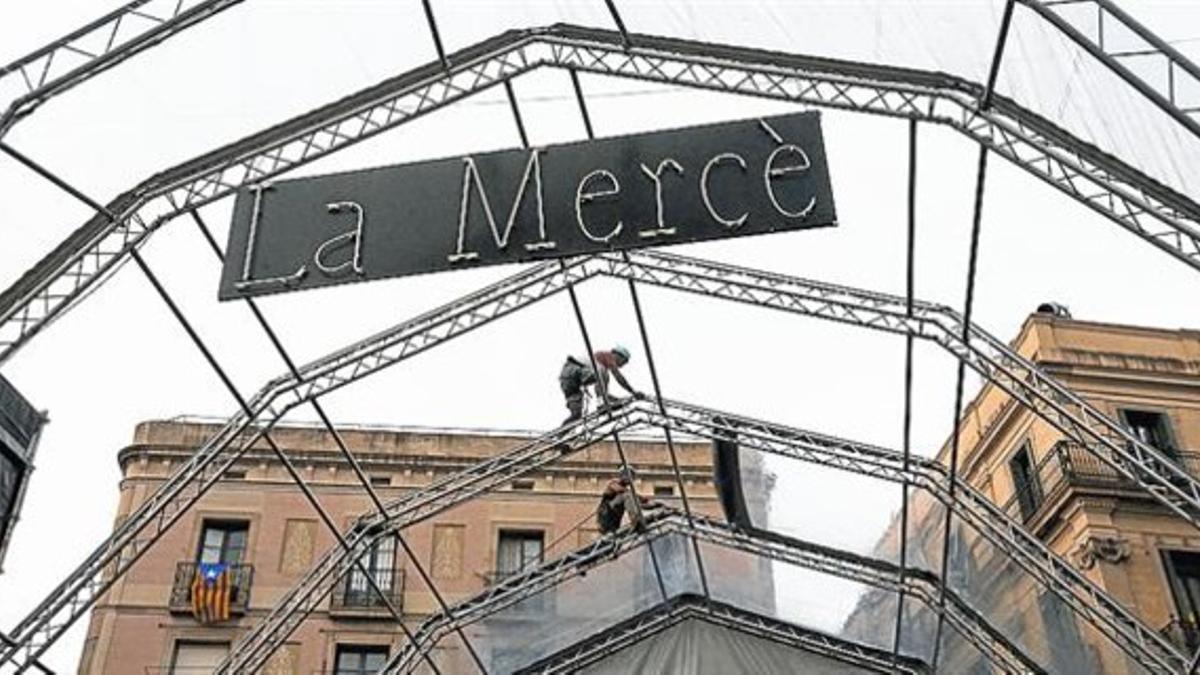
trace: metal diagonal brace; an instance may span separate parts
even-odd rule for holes
[[[180,0],[135,0],[0,68],[0,103],[5,109],[0,116],[0,139],[20,120],[29,115],[44,102],[143,51],[237,4],[243,0],[207,0],[190,4]],[[158,5],[156,14],[149,14],[147,5]]]
[[[386,504],[387,519],[373,513],[364,514],[350,529],[357,532],[373,532],[372,536],[358,541],[358,551],[366,552],[376,540],[410,525],[425,521],[457,505],[500,487],[538,468],[571,456],[634,424],[637,418],[632,408],[614,411],[611,416],[595,413],[572,425],[537,438],[506,453],[484,461],[422,489]],[[349,555],[332,548],[298,584],[277,603],[270,613],[234,646],[228,658],[215,672],[219,674],[253,672],[262,667],[281,642],[317,607],[345,572]]]
[[[287,377],[270,381],[248,403],[251,413],[235,415],[180,467],[75,570],[10,633],[14,644],[0,649],[0,664],[12,662],[20,665],[28,662],[29,654],[51,644],[109,588],[192,505],[289,410]],[[390,363],[404,360],[523,307],[561,288],[561,273],[549,266],[535,267],[403,323],[387,335],[391,351],[385,352]]]
[[[154,176],[107,205],[120,218],[115,226],[100,218],[84,225],[0,296],[0,363],[108,274],[147,237],[173,217],[356,143],[543,65],[874,114],[920,119],[947,125],[995,151],[1064,193],[1196,269],[1200,269],[1200,205],[1123,162],[1102,152],[1010,100],[997,96],[988,110],[980,110],[981,85],[942,74],[639,35],[636,49],[626,52],[618,33],[556,25],[550,28],[507,33],[451,55],[449,70],[436,61]]]
[[[908,457],[901,452],[675,401],[667,401],[667,413],[661,416],[647,409],[648,422],[652,425],[672,428],[692,436],[715,439],[737,438],[741,447],[911,486],[926,492],[959,518],[1023,571],[1066,604],[1075,613],[1150,672],[1165,674],[1177,672],[1187,658],[1160,634],[1142,622],[1020,524],[967,483],[960,483],[953,495],[947,489],[947,468],[939,462],[922,457]]]
[[[417,629],[415,646],[397,651],[389,660],[382,673],[410,672],[420,655],[430,649],[448,632],[487,617],[530,597],[550,590],[567,580],[661,538],[672,535],[688,536],[720,547],[799,566],[895,592],[903,582],[909,593],[932,609],[936,609],[937,578],[930,573],[913,571],[902,581],[897,567],[890,563],[762,531],[748,532],[734,529],[731,525],[697,514],[690,523],[682,514],[675,512],[653,520],[644,531],[628,528],[620,530],[576,551],[509,578],[460,603],[453,614],[432,615]],[[993,663],[1011,673],[1039,673],[1043,670],[977,613],[951,592],[945,610],[948,620]]]
[[[1003,342],[974,327],[967,345],[956,341],[961,322],[951,309],[917,301],[909,318],[905,298],[661,253],[637,253],[627,261],[619,257],[570,261],[565,275],[551,264],[538,266],[311,363],[301,369],[301,378],[283,376],[267,383],[249,403],[253,415],[236,415],[90,557],[24,619],[12,636],[18,644],[41,645],[56,640],[68,618],[85,611],[102,591],[209,487],[221,471],[250,447],[235,443],[275,423],[287,409],[368,376],[434,346],[561,291],[569,279],[577,281],[603,274],[647,283],[933,341],[960,359],[970,359],[975,370],[1013,395],[1015,399],[1092,449],[1121,472],[1143,486],[1195,482],[1190,477],[1178,478],[1173,467],[1114,423],[1010,350]],[[1197,501],[1163,489],[1150,494],[1179,512],[1198,512]]]
[[[946,467],[925,458],[910,459],[907,469],[902,453],[673,401],[664,401],[668,413],[645,401],[621,408],[627,422],[674,430],[696,437],[717,439],[738,438],[742,445],[755,450],[850,471],[894,482],[906,482],[932,495],[1018,565],[1023,570],[1116,645],[1153,673],[1176,673],[1186,659],[1156,632],[1150,629],[994,505],[968,485],[961,485],[953,495],[946,490]],[[551,436],[530,446],[523,446],[442,481],[452,487],[461,481],[471,481],[475,488],[469,493],[436,485],[387,504],[388,519],[381,523],[375,514],[364,515],[354,529],[371,528],[379,537],[414,525],[555,460]],[[320,585],[328,582],[310,573],[233,651],[229,668],[246,670],[260,666],[288,636],[326,591]],[[316,569],[345,564],[325,557]],[[594,415],[586,423],[595,424],[604,419]]]

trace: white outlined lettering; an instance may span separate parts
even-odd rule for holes
[[[473,185],[480,198],[496,247],[500,250],[506,250],[521,205],[524,199],[531,176],[533,180],[538,222],[539,241],[525,245],[525,249],[530,251],[555,249],[556,243],[546,240],[545,213],[540,158],[540,149],[532,149],[502,233],[498,228],[486,190],[473,157],[465,157],[462,184],[456,252],[447,257],[450,263],[474,260],[479,257],[478,252],[463,250],[464,246],[471,190]]]
[[[676,234],[676,227],[666,227],[664,219],[663,187],[661,178],[664,171],[669,169],[674,171],[680,175],[684,175],[684,169],[674,158],[667,158],[659,162],[656,170],[652,171],[644,164],[639,164],[641,171],[654,183],[656,204],[656,229],[638,231],[639,237],[647,239]]]
[[[579,183],[576,190],[575,207],[576,220],[581,231],[589,240],[599,243],[607,243],[621,232],[623,228],[623,222],[618,220],[608,234],[603,236],[594,235],[588,228],[584,220],[582,209],[583,204],[607,197],[619,195],[620,185],[618,180],[612,172],[602,169],[597,169],[586,175]],[[584,192],[586,185],[594,179],[607,179],[613,184],[611,188],[594,191]]]
[[[712,202],[709,192],[709,181],[711,170],[718,164],[724,161],[730,161],[736,163],[742,171],[746,171],[747,165],[743,158],[735,153],[725,152],[712,157],[705,165],[701,175],[700,185],[702,200],[711,217],[716,221],[732,230],[741,226],[747,221],[749,212],[743,212],[739,217],[732,219],[727,218],[718,213]]]
[[[354,213],[356,217],[356,223],[354,228],[333,237],[322,243],[316,250],[313,257],[313,263],[320,271],[329,276],[336,276],[350,268],[354,274],[361,276],[365,273],[362,264],[362,238],[365,219],[365,212],[360,203],[351,201],[339,201],[326,204],[327,211],[331,214],[337,214],[349,211]],[[339,264],[331,265],[325,263],[324,258],[329,251],[345,246],[353,241],[353,249],[352,256],[347,260]]]
[[[307,267],[304,263],[291,275],[258,279],[254,279],[250,276],[258,237],[263,205],[263,193],[273,188],[269,181],[252,185],[249,189],[253,194],[252,210],[247,245],[243,262],[242,276],[235,284],[236,290],[251,290],[257,288],[276,286],[288,287],[299,283],[307,275]]]
[[[815,207],[816,197],[811,197],[805,206],[798,211],[790,211],[783,207],[775,194],[772,179],[779,178],[786,178],[788,175],[802,173],[811,168],[811,162],[806,152],[797,145],[790,143],[785,143],[780,135],[764,120],[760,118],[759,122],[764,131],[779,145],[768,157],[764,164],[763,175],[764,186],[768,197],[772,205],[778,212],[786,217],[795,219],[807,217]],[[789,152],[799,157],[799,164],[774,168],[775,161],[785,152]]]

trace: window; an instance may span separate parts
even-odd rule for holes
[[[387,646],[373,645],[338,645],[336,649],[335,664],[335,675],[363,675],[376,673],[383,668],[387,660],[388,650]]]
[[[1165,413],[1159,412],[1136,410],[1121,410],[1120,414],[1128,430],[1139,440],[1163,452],[1169,456],[1175,456],[1176,450],[1173,442],[1168,419]]]
[[[211,521],[205,520],[196,561],[203,563],[225,563],[231,565],[238,565],[244,560],[249,523],[245,521]]]
[[[518,491],[530,491],[534,489],[535,483],[533,479],[517,479],[512,481],[511,488]]]
[[[1009,461],[1009,466],[1013,481],[1015,494],[1023,520],[1029,520],[1041,505],[1043,496],[1040,484],[1033,463],[1029,444],[1025,443],[1013,456]]]
[[[229,469],[224,472],[223,479],[228,480],[245,480],[246,476],[246,471]]]
[[[369,571],[379,589],[394,599],[396,541],[396,537],[386,537],[378,540],[362,558],[364,565]],[[355,565],[346,577],[345,598],[344,606],[353,607],[387,606],[372,587],[362,569]]]
[[[1200,553],[1188,551],[1163,551],[1162,555],[1179,619],[1182,623],[1194,626],[1200,621]]]
[[[392,479],[390,475],[372,475],[369,480],[371,485],[377,487],[386,487],[391,485]]]
[[[1162,556],[1175,606],[1175,614],[1177,618],[1168,625],[1168,635],[1171,640],[1187,648],[1189,652],[1194,651],[1200,644],[1200,552],[1188,551],[1162,551]]]
[[[497,576],[501,578],[516,573],[534,566],[541,562],[544,540],[544,533],[540,531],[512,530],[501,530],[499,534],[496,567]]]
[[[674,496],[674,486],[668,485],[655,485],[652,493],[656,496]]]
[[[170,670],[171,675],[200,675],[214,672],[217,666],[225,659],[229,651],[229,643],[216,643],[177,641]]]

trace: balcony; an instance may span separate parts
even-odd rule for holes
[[[386,596],[386,600],[377,593],[359,571],[352,570],[346,580],[339,583],[331,594],[330,601],[330,614],[339,618],[360,618],[375,619],[392,616],[387,606],[389,601],[398,612],[403,612],[403,598],[405,586],[404,570],[397,568],[372,570],[372,575],[380,589]]]
[[[1106,495],[1130,497],[1148,497],[1143,489],[1108,465],[1078,443],[1064,440],[1058,442],[1034,468],[1033,474],[1036,478],[1013,495],[1002,507],[1009,516],[1026,524],[1031,531],[1040,532],[1054,520],[1054,516],[1073,492],[1100,492]],[[1171,456],[1177,465],[1189,474],[1200,476],[1200,453],[1173,452]]]
[[[189,613],[193,612],[192,599],[192,588],[198,565],[194,560],[177,564],[169,602],[169,611],[177,613]],[[253,566],[248,564],[229,565],[231,575],[230,614],[244,614],[247,608],[253,577]]]
[[[1173,619],[1160,629],[1159,633],[1173,644],[1185,651],[1185,653],[1193,653],[1200,644],[1200,627],[1196,622],[1177,619]]]

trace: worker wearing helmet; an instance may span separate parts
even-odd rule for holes
[[[631,467],[620,472],[610,480],[602,493],[595,517],[600,534],[611,534],[619,529],[623,518],[627,515],[632,525],[640,531],[645,529],[646,516],[643,511],[660,509],[663,505],[645,496],[635,495],[633,485],[636,475]]]
[[[608,385],[610,374],[622,388],[631,395],[641,398],[642,394],[633,388],[619,370],[630,360],[630,351],[625,347],[618,345],[609,350],[602,350],[594,353],[593,358],[596,366],[599,370],[599,377],[593,370],[590,360],[568,356],[560,372],[560,386],[566,400],[566,405],[571,414],[562,423],[567,424],[581,418],[583,410],[584,388],[593,387],[597,395],[603,400],[607,400],[609,395]]]

